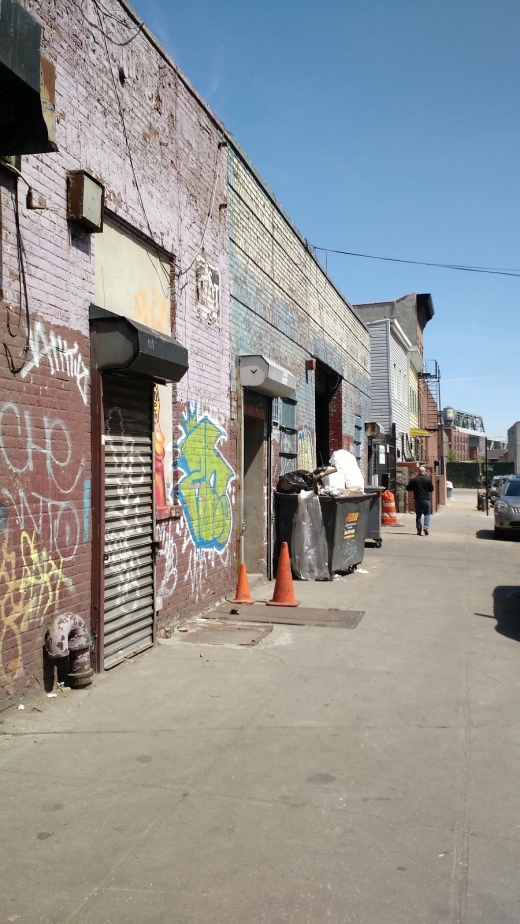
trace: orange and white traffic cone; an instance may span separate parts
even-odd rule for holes
[[[253,604],[255,601],[251,598],[246,566],[243,562],[240,566],[235,599],[228,601],[235,604]]]
[[[399,526],[396,514],[395,499],[393,493],[387,489],[382,495],[382,526]]]
[[[293,585],[290,557],[287,542],[283,542],[281,548],[277,571],[273,598],[267,602],[267,606],[286,606],[295,607],[299,605],[299,601],[295,600]]]

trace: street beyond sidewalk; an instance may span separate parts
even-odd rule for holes
[[[476,493],[455,492],[455,500],[433,517],[429,537],[416,537],[413,515],[402,516],[403,527],[385,530],[382,549],[367,548],[361,572],[327,584],[296,583],[297,596],[303,604],[365,611],[357,629],[278,626],[254,644],[235,644],[233,632],[209,635],[196,625],[109,673],[95,677],[91,689],[38,697],[22,711],[3,712],[0,727],[0,813],[4,843],[0,884],[0,920],[31,924],[283,924],[519,924],[520,780],[520,542],[492,540],[492,518],[475,510]],[[257,591],[265,600],[273,588]]]

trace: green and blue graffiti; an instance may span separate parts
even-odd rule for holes
[[[196,409],[190,408],[183,414],[182,435],[178,445],[179,450],[178,467],[185,473],[178,483],[179,498],[183,507],[192,540],[198,549],[208,549],[223,550],[229,541],[232,524],[232,512],[228,489],[236,474],[218,449],[218,443],[227,437],[227,432],[206,415],[198,419]]]

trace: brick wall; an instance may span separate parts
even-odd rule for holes
[[[360,415],[363,423],[370,417],[369,354],[369,335],[347,302],[328,278],[303,239],[238,146],[233,142],[230,149],[229,166],[230,280],[233,412],[236,416],[236,358],[242,353],[262,353],[289,370],[296,378],[296,424],[298,432],[298,461],[300,465],[314,453],[315,409],[315,372],[304,369],[306,360],[315,357],[344,379],[333,401],[342,403],[342,414],[335,413],[331,436],[339,447],[353,448],[356,415]],[[273,486],[279,474],[280,433],[273,431]]]
[[[74,0],[21,0],[43,26],[42,50],[56,66],[57,153],[23,157],[23,173],[38,193],[46,197],[48,209],[32,213],[25,206],[25,187],[20,181],[19,214],[26,264],[31,340],[23,371],[11,374],[3,347],[0,353],[0,542],[2,547],[0,613],[2,617],[0,686],[6,695],[17,693],[28,683],[42,682],[42,645],[46,626],[57,612],[73,609],[89,621],[92,523],[90,513],[90,442],[89,305],[93,299],[96,238],[66,222],[67,171],[84,168],[105,184],[107,208],[137,234],[152,237],[176,262],[173,335],[188,347],[190,370],[178,386],[174,420],[175,458],[182,455],[187,468],[175,476],[195,479],[201,459],[208,473],[205,522],[195,523],[185,515],[159,523],[158,532],[163,545],[157,561],[157,592],[162,598],[159,624],[182,618],[234,585],[236,433],[230,416],[228,227],[225,209],[218,208],[227,197],[227,155],[220,123],[145,30],[137,30],[124,4],[111,0],[103,4],[123,22],[101,14],[103,37],[95,5]],[[20,305],[20,275],[14,219],[14,178],[0,167],[0,297],[16,311]],[[197,306],[195,259],[200,253],[220,274],[220,320],[215,325],[201,319]],[[15,358],[26,343],[23,317],[16,337],[10,337],[6,309],[1,309],[0,332]]]
[[[0,537],[1,549],[0,614],[3,618],[0,642],[0,697],[17,694],[29,683],[42,682],[42,647],[45,630],[54,615],[68,609],[81,614],[89,623],[93,523],[91,511],[91,407],[89,307],[94,298],[96,237],[66,222],[67,171],[84,168],[105,184],[107,209],[137,235],[152,238],[175,262],[172,334],[188,348],[190,370],[177,387],[174,414],[174,481],[184,486],[182,515],[158,525],[157,594],[162,598],[159,625],[183,618],[233,587],[236,573],[236,358],[241,350],[266,352],[296,375],[298,445],[301,458],[308,458],[314,431],[314,379],[304,362],[313,355],[343,376],[343,445],[354,435],[354,414],[369,418],[369,336],[244,157],[220,144],[225,136],[222,125],[145,29],[138,29],[124,2],[105,0],[104,6],[118,18],[101,14],[91,0],[21,0],[43,26],[42,50],[56,67],[57,153],[23,157],[23,175],[48,202],[44,211],[29,211],[25,205],[25,188],[19,180],[19,212],[29,304],[29,347],[22,370],[11,373],[5,349],[0,350]],[[14,360],[21,357],[27,334],[24,319],[16,320],[21,304],[20,270],[15,227],[15,179],[0,167],[0,296],[13,310],[0,309],[0,332]],[[220,273],[220,318],[211,324],[198,311],[195,259],[200,255]],[[231,312],[229,259],[232,265],[233,295]],[[274,457],[273,478],[277,477],[279,459]]]

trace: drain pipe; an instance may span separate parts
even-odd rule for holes
[[[92,683],[93,671],[90,661],[90,639],[84,620],[78,615],[66,613],[57,616],[53,619],[45,635],[45,647],[49,657],[57,659],[68,657],[69,661],[68,682],[73,689],[87,686]]]

